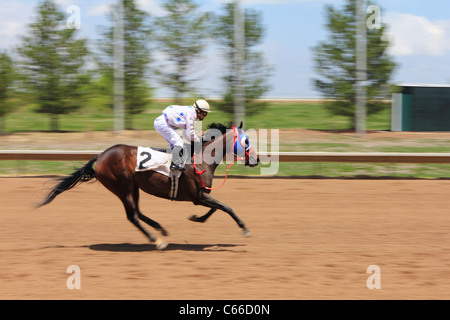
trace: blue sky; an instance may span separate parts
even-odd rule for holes
[[[242,0],[244,7],[261,11],[266,29],[266,35],[263,42],[258,49],[263,51],[268,62],[274,66],[271,82],[272,87],[265,97],[284,98],[312,98],[321,96],[312,86],[312,80],[315,76],[311,48],[326,38],[325,19],[325,5],[332,5],[341,8],[345,0]],[[389,26],[388,36],[394,43],[389,51],[398,65],[393,78],[394,83],[415,83],[450,84],[450,0],[374,0],[381,9],[381,20]],[[33,19],[35,8],[39,1],[35,0],[0,0],[0,49],[11,49],[18,45],[20,36],[26,33],[26,27]],[[105,14],[113,0],[55,0],[64,11],[71,5],[78,5],[81,11],[81,26],[80,35],[92,39],[98,38],[98,26],[106,23]],[[203,80],[197,83],[198,92],[206,97],[218,96],[220,89],[220,79],[222,64],[218,48],[212,42],[203,58],[198,74]],[[137,0],[138,6],[154,15],[163,15],[159,0]],[[227,0],[196,0],[203,10],[208,10],[219,13],[221,5]],[[169,97],[171,93],[158,88],[155,95]],[[158,87],[158,83],[151,84]]]

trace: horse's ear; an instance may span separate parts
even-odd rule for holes
[[[243,122],[242,120],[239,126],[239,129],[242,129],[243,127]]]

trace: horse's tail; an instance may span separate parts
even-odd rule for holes
[[[43,206],[49,203],[57,196],[63,192],[71,189],[80,183],[89,181],[96,178],[96,175],[93,166],[94,162],[96,162],[98,156],[96,155],[87,163],[82,167],[78,169],[69,176],[57,179],[59,182],[53,189],[38,206],[39,207]]]

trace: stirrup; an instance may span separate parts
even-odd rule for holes
[[[182,164],[176,164],[172,162],[170,166],[170,170],[177,170],[184,171],[186,169],[184,165]]]

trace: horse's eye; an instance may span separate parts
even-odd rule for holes
[[[250,146],[250,145],[249,141],[247,137],[242,137],[241,141],[241,145],[245,147],[246,151]]]

